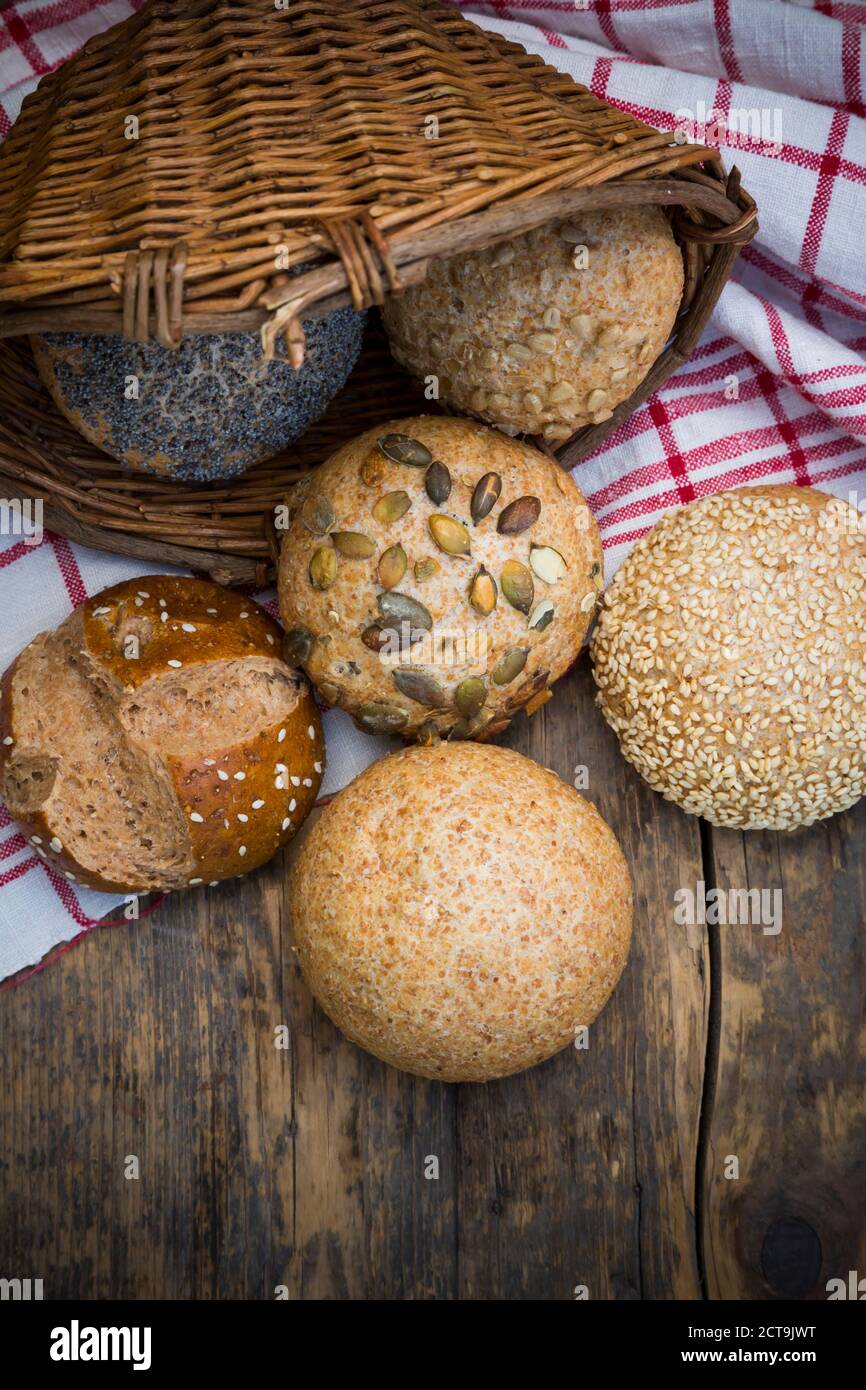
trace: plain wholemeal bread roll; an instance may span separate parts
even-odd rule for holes
[[[577,1029],[594,1021],[625,967],[631,932],[631,885],[626,865],[613,833],[591,805],[552,774],[518,753],[491,745],[461,743],[406,749],[372,765],[332,801],[302,845],[289,886],[295,941],[304,978],[325,1012],[353,1041],[395,1067],[445,1081],[485,1081],[540,1063],[575,1040]]]
[[[420,380],[437,379],[439,398],[458,409],[474,413],[508,433],[540,434],[556,445],[584,426],[602,422],[640,384],[671,333],[683,293],[683,260],[666,217],[656,206],[584,213],[572,222],[548,224],[512,241],[431,264],[425,281],[386,303],[382,312],[394,357]]]
[[[666,515],[635,548],[608,589],[591,647],[600,708],[620,739],[621,750],[657,792],[719,826],[793,830],[851,806],[866,791],[866,521],[852,505],[814,489],[770,485],[723,492]]]
[[[0,712],[0,793],[37,851],[69,879],[99,889],[136,892],[194,886],[242,874],[265,862],[291,837],[313,803],[320,783],[324,753],[320,720],[304,678],[280,659],[280,629],[257,604],[205,581],[151,575],[114,586],[86,602],[53,632],[41,634],[23,651],[3,678]]]
[[[576,657],[589,626],[603,581],[601,543],[593,516],[571,477],[543,453],[475,422],[444,417],[424,416],[384,423],[341,448],[296,489],[280,563],[280,612],[296,657],[330,703],[349,711],[363,730],[421,739],[486,737],[504,728],[518,708],[535,710]]]

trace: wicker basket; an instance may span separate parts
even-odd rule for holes
[[[289,451],[228,484],[192,486],[128,472],[80,437],[58,412],[37,377],[26,334],[69,328],[177,345],[183,332],[260,331],[265,354],[303,359],[302,321],[349,303],[364,308],[424,278],[430,259],[486,246],[583,209],[653,203],[668,206],[686,263],[685,290],[674,337],[639,387],[604,424],[582,430],[555,453],[566,467],[586,455],[690,355],[740,249],[758,229],[754,203],[708,148],[678,142],[608,105],[512,43],[481,30],[436,0],[293,0],[281,7],[256,0],[151,0],[137,15],[94,39],[28,97],[0,156],[0,492],[44,499],[46,523],[63,535],[110,550],[204,569],[225,582],[263,582],[273,554],[272,511],[293,481],[362,427],[420,405],[416,389],[391,361],[379,329],[371,330],[358,368],[326,417]]]

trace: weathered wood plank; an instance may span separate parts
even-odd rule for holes
[[[724,926],[712,929],[722,974],[718,1045],[704,1166],[703,1246],[709,1298],[827,1297],[826,1280],[866,1269],[866,939],[863,928],[866,876],[863,854],[866,802],[854,810],[791,836],[714,830],[711,839],[714,881],[720,890],[755,888],[782,892],[782,931],[765,935],[760,927]],[[739,1161],[739,1178],[726,1177],[733,1157]]]
[[[570,1050],[535,1071],[485,1087],[462,1087],[459,1094],[459,1228],[460,1290],[461,1297],[568,1298],[583,1284],[591,1298],[700,1298],[694,1223],[694,1189],[707,1011],[705,942],[690,943],[672,921],[674,887],[702,876],[698,824],[653,794],[619,755],[615,741],[594,708],[591,674],[585,660],[558,688],[555,699],[530,721],[517,721],[508,741],[572,782],[579,763],[589,770],[586,793],[617,832],[633,871],[636,911],[632,957],[619,987],[591,1032],[588,1051]]]

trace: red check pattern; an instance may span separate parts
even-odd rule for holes
[[[815,485],[857,501],[866,495],[866,94],[866,4],[745,0],[499,0],[461,7],[483,26],[504,33],[642,120],[720,146],[728,163],[736,162],[759,205],[762,232],[742,256],[694,358],[574,472],[595,513],[604,539],[608,578],[632,544],[652,527],[664,511],[720,489],[765,481]],[[34,853],[0,806],[0,980],[29,965],[38,971],[90,930],[113,900],[74,889]],[[0,536],[0,669],[40,629],[53,626],[89,593],[147,568],[80,548],[48,535],[39,546]],[[25,93],[95,33],[138,9],[143,0],[20,0],[0,10],[0,138],[7,133]],[[328,769],[325,796],[346,783],[385,746],[356,733],[343,715],[327,714]]]

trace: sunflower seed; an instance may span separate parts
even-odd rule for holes
[[[378,444],[383,454],[393,462],[410,466],[427,468],[432,461],[432,456],[429,450],[419,441],[399,433],[391,433],[379,439]]]
[[[551,584],[555,583],[567,572],[567,565],[561,554],[550,546],[544,546],[532,545],[530,552],[530,565],[535,574],[544,581]]]
[[[497,267],[508,264],[515,258],[515,252],[514,247],[507,243],[503,243],[494,248],[490,258],[490,266]]]
[[[587,339],[592,336],[594,329],[594,323],[592,317],[586,314],[577,314],[569,320],[570,326],[577,336],[583,339]]]
[[[283,651],[285,659],[289,664],[301,664],[308,658],[314,641],[313,633],[304,628],[297,628],[289,631],[285,636],[283,644]]]
[[[376,550],[375,542],[363,533],[342,531],[331,532],[331,539],[337,551],[346,558],[361,559],[367,559],[374,555]]]
[[[508,344],[506,351],[508,355],[518,362],[527,362],[531,361],[533,355],[529,348],[519,343],[513,342]]]
[[[395,670],[391,673],[395,684],[402,694],[428,708],[445,708],[448,704],[448,698],[442,688],[432,676],[424,672],[416,670]]]
[[[380,497],[371,510],[374,518],[383,526],[389,526],[402,517],[409,509],[412,501],[404,490],[398,490],[387,493]]]
[[[524,398],[524,407],[535,415],[539,414],[544,408],[544,401],[540,394],[537,390],[526,392]]]
[[[378,574],[380,582],[385,590],[392,589],[402,580],[407,568],[407,558],[405,550],[399,543],[388,548],[381,556],[378,563]]]
[[[427,494],[435,505],[443,505],[450,495],[452,487],[451,475],[447,467],[439,461],[433,461],[425,473],[425,487]]]
[[[470,554],[470,538],[468,530],[463,524],[444,514],[432,514],[428,520],[428,526],[432,537],[439,548],[446,553],[453,556],[462,556]]]
[[[554,616],[554,604],[548,599],[542,599],[535,608],[530,616],[528,625],[530,629],[542,632],[549,626]]]
[[[580,245],[586,242],[587,234],[585,229],[574,224],[564,224],[560,229],[559,234],[562,240],[571,245]]]
[[[389,639],[388,632],[377,624],[372,624],[364,629],[361,634],[361,639],[365,646],[374,652],[378,652],[385,646]]]
[[[381,454],[377,451],[372,451],[359,469],[359,475],[362,481],[369,487],[375,487],[383,480],[386,471]]]
[[[441,742],[441,734],[438,726],[435,720],[431,718],[424,721],[419,727],[416,733],[416,740],[419,746],[435,746]]]
[[[373,702],[360,706],[355,715],[355,722],[365,732],[376,734],[386,734],[400,730],[409,721],[409,712],[398,706],[382,702]]]
[[[637,356],[637,361],[641,364],[645,364],[653,355],[653,349],[651,343],[645,342],[640,349]]]
[[[416,581],[423,582],[433,577],[439,571],[441,567],[438,561],[433,557],[424,557],[415,563],[414,568],[414,574]]]
[[[555,405],[574,401],[576,397],[576,392],[574,387],[568,382],[557,382],[551,389],[549,393],[549,403]]]
[[[594,607],[597,600],[597,593],[594,589],[587,592],[581,600],[579,607],[582,613],[587,613]]]
[[[461,715],[466,719],[474,718],[483,707],[487,696],[487,691],[484,683],[479,677],[467,677],[457,686],[454,698],[456,707]]]
[[[598,591],[602,590],[604,586],[604,578],[600,562],[594,562],[591,567],[589,576],[593,581]]]
[[[518,534],[532,526],[539,516],[541,508],[541,503],[539,498],[532,496],[523,496],[510,503],[503,509],[498,518],[497,529],[501,534]]]
[[[396,591],[389,591],[378,596],[377,603],[381,614],[386,618],[399,622],[408,622],[411,627],[421,628],[428,631],[432,630],[433,624],[432,616],[424,605],[407,595]]]
[[[545,327],[549,329],[555,329],[559,327],[561,322],[561,317],[560,310],[554,306],[550,306],[545,310],[542,321]]]
[[[337,572],[337,552],[331,547],[320,547],[313,553],[309,567],[309,575],[310,581],[316,589],[327,590],[335,581]]]
[[[622,330],[620,326],[616,324],[611,324],[603,328],[598,338],[599,345],[603,347],[608,347],[616,345],[622,341]]]
[[[474,610],[482,616],[488,616],[495,609],[497,601],[497,586],[491,574],[482,566],[477,573],[472,582],[469,594],[469,601]]]
[[[502,480],[500,476],[492,471],[482,476],[476,485],[473,492],[470,505],[470,510],[473,521],[476,525],[487,516],[500,496],[502,485]]]
[[[500,581],[502,592],[509,604],[525,615],[529,614],[534,594],[534,581],[528,568],[519,561],[510,560],[505,563],[501,572]]]
[[[598,411],[607,405],[608,397],[606,392],[600,389],[595,389],[589,395],[586,403],[586,407],[589,412],[593,413]]]
[[[312,533],[318,535],[325,535],[336,522],[336,516],[333,506],[327,498],[321,497],[312,497],[307,500],[301,510],[301,520],[304,527]]]
[[[491,672],[491,679],[498,685],[507,685],[518,676],[525,666],[528,654],[528,649],[512,649],[501,658]]]

